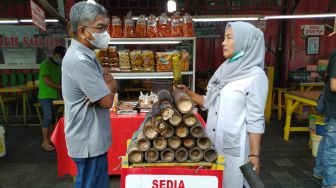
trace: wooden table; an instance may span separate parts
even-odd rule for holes
[[[309,82],[299,83],[295,82],[291,82],[289,83],[291,90],[309,91],[311,91],[312,89],[316,89],[316,88],[321,91],[323,88],[325,84],[324,82]]]
[[[291,124],[291,118],[294,111],[298,106],[299,105],[303,104],[308,105],[315,107],[316,107],[317,103],[316,101],[320,95],[321,91],[290,91],[286,93],[285,92],[286,106],[286,121],[284,131],[284,140],[287,141],[289,140],[289,134],[290,132],[299,131],[309,131],[309,127],[292,127]]]
[[[24,126],[26,123],[26,108],[28,105],[28,109],[30,116],[31,114],[31,110],[29,106],[28,92],[39,88],[38,85],[14,85],[16,86],[11,86],[4,88],[0,88],[0,102],[3,114],[4,114],[4,119],[6,124],[8,124],[8,119],[7,115],[8,115],[4,107],[3,93],[21,93],[22,95],[22,102],[23,112]]]

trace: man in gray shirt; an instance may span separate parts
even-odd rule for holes
[[[69,154],[76,163],[78,172],[76,178],[75,187],[79,187],[102,188],[109,187],[109,182],[107,166],[107,152],[112,140],[111,134],[109,113],[108,109],[112,107],[114,95],[117,89],[117,83],[108,72],[103,70],[96,58],[95,52],[93,50],[107,47],[110,38],[107,30],[109,21],[106,10],[104,7],[94,2],[87,1],[83,1],[75,4],[71,9],[70,14],[70,19],[71,29],[75,36],[63,60],[62,69],[62,90],[65,106],[65,132],[66,142]]]

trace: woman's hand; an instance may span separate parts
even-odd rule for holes
[[[186,86],[184,85],[177,85],[177,87],[183,90],[187,95],[191,96],[192,91]]]
[[[253,167],[253,170],[256,171],[256,172],[259,176],[260,168],[259,157],[255,156],[251,156],[247,159],[249,159],[249,162],[251,162]]]
[[[197,104],[202,107],[203,107],[204,103],[204,98],[203,96],[196,93],[190,90],[187,86],[183,85],[177,85],[177,87],[181,89]]]

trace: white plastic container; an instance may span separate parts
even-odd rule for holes
[[[2,156],[6,155],[5,139],[5,130],[1,125],[0,127],[0,157],[4,157]]]
[[[317,134],[313,134],[311,135],[312,143],[312,154],[315,158],[317,155],[317,153],[320,141],[322,137],[323,136],[315,135]]]

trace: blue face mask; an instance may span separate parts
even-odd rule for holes
[[[244,51],[240,51],[240,52],[236,54],[231,58],[229,60],[230,64],[232,62],[234,62],[239,59],[239,58],[244,56],[245,54],[245,52]]]

